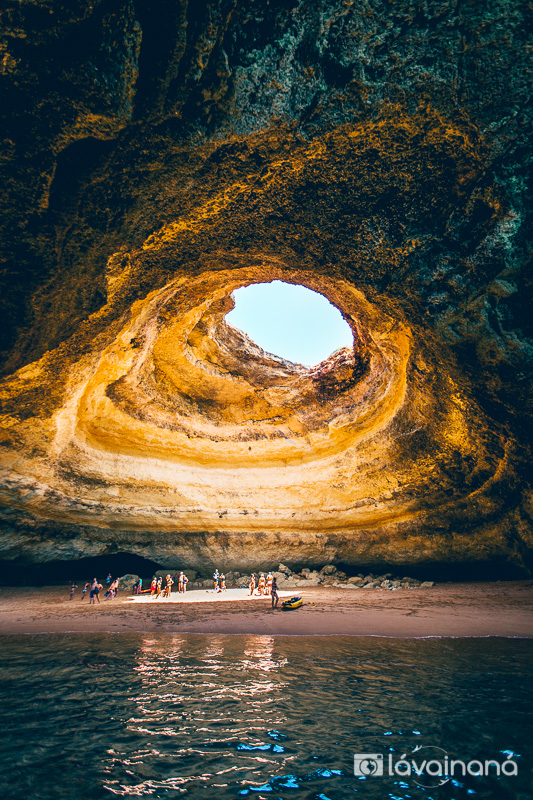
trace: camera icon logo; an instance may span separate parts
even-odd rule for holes
[[[370,754],[366,753],[367,754],[354,754],[354,774],[361,777],[378,776],[383,776],[383,755],[374,753]]]

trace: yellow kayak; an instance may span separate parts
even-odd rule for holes
[[[282,602],[282,610],[293,610],[298,608],[303,605],[303,601],[301,597],[294,597],[290,599]]]

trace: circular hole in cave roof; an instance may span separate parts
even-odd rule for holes
[[[317,365],[337,350],[344,347],[353,348],[353,335],[351,329],[338,310],[324,296],[305,287],[276,280],[268,283],[256,283],[234,291],[235,308],[226,315],[226,321],[246,334],[264,350],[289,361],[307,366]]]

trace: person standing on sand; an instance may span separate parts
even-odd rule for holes
[[[164,597],[170,598],[171,590],[171,588],[174,582],[170,574],[167,574],[166,579],[166,586],[164,592]]]
[[[264,595],[265,591],[265,578],[264,573],[260,573],[258,584],[258,593],[260,596]]]
[[[225,574],[221,574],[220,577],[220,591],[226,591],[226,583]]]
[[[94,604],[95,600],[95,590],[98,584],[97,580],[95,577],[90,587],[89,602],[89,604]]]
[[[71,586],[70,595],[69,600],[73,600],[74,594],[76,589],[78,588],[74,581]]]
[[[86,582],[82,591],[82,595],[81,599],[82,601],[85,597],[89,588],[90,588],[90,583],[88,582]]]
[[[111,583],[112,579],[112,577],[111,573],[109,573],[106,579],[106,583],[107,587],[109,587]]]
[[[256,574],[252,573],[250,578],[250,582],[249,586],[250,590],[250,595],[251,597],[254,593],[255,587],[256,586],[255,575]]]
[[[150,591],[151,593],[151,597],[153,597],[155,595],[157,586],[157,578],[154,576],[152,579],[151,583],[151,587]]]
[[[272,609],[276,608],[278,604],[279,597],[278,596],[278,592],[277,581],[276,577],[274,577],[272,583],[271,598],[272,596]]]
[[[272,585],[273,577],[271,572],[269,570],[269,572],[266,579],[266,590],[265,594],[270,597],[272,590]]]
[[[162,577],[158,577],[156,587],[156,599],[159,599],[160,596],[162,591]]]
[[[219,574],[218,569],[215,569],[215,571],[213,575],[214,587],[214,591],[217,592],[219,591]]]
[[[182,582],[182,592],[185,593],[186,591],[187,584],[189,580],[187,576],[183,573]]]
[[[100,603],[99,596],[100,590],[103,589],[103,585],[98,583],[96,583],[96,584],[92,590],[93,598],[93,605],[95,601],[95,600],[99,603]]]

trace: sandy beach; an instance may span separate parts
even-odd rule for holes
[[[430,589],[419,588],[394,592],[319,587],[280,592],[280,600],[298,594],[303,597],[304,605],[297,611],[272,611],[270,598],[249,596],[246,589],[231,589],[224,593],[195,589],[182,596],[174,592],[170,599],[128,596],[120,593],[114,601],[101,601],[99,605],[90,606],[87,598],[82,601],[80,588],[71,602],[68,587],[13,588],[0,586],[0,634],[123,632],[201,633],[279,635],[325,635],[338,634],[359,636],[414,637],[533,637],[533,581],[440,584]]]

